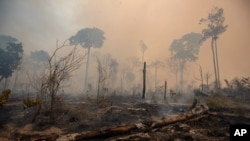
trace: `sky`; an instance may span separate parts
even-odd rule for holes
[[[224,9],[225,22],[228,26],[227,31],[220,35],[217,41],[221,80],[226,79],[231,79],[235,77],[250,77],[250,64],[248,63],[250,50],[250,0],[153,0],[59,0],[21,0],[0,0],[0,34],[9,35],[18,39],[23,43],[25,55],[31,53],[29,52],[43,49],[49,52],[55,49],[56,40],[62,41],[66,40],[73,35],[79,30],[88,27],[96,27],[104,31],[106,39],[101,49],[94,49],[91,51],[99,51],[103,53],[108,53],[121,62],[125,62],[130,57],[136,57],[141,58],[140,40],[144,41],[148,48],[145,53],[145,61],[150,62],[157,60],[164,60],[170,56],[169,47],[174,39],[178,39],[185,34],[192,32],[200,33],[205,26],[198,23],[201,18],[206,18],[208,14],[215,5]],[[187,74],[190,80],[194,74],[198,76],[199,64],[203,67],[203,72],[213,73],[212,54],[210,45],[212,40],[208,40],[200,47],[199,60],[195,63],[190,63],[187,67]],[[159,81],[171,78],[171,74],[161,72]],[[82,49],[83,54],[86,50]]]

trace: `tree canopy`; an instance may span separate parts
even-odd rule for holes
[[[197,56],[199,52],[200,44],[200,40],[202,39],[202,35],[198,33],[190,33],[185,35],[180,39],[176,40],[175,39],[172,43],[170,47],[170,50],[172,54],[172,56],[171,58],[175,60],[181,60],[186,62],[187,61],[194,61],[198,58]]]
[[[15,43],[19,41],[17,39],[7,35],[1,35],[0,33],[0,48],[5,49],[6,49],[8,43],[11,42],[15,42]]]
[[[12,76],[12,74],[18,67],[20,65],[23,54],[23,46],[21,42],[20,42],[16,39],[12,37],[4,35],[0,35],[0,82],[3,78],[7,78],[11,76]]]
[[[72,36],[69,38],[70,44],[71,45],[78,45],[78,44],[82,46],[83,47],[88,48],[93,47],[98,48],[102,47],[103,44],[105,39],[104,34],[104,32],[103,31],[99,29],[94,27],[95,28],[85,28],[80,30],[75,34],[77,35]]]
[[[209,14],[208,14],[207,18],[203,18],[200,20],[200,24],[206,24],[207,26],[207,28],[203,29],[202,32],[203,36],[203,40],[205,40],[211,37],[216,38],[218,38],[218,35],[226,31],[228,25],[223,25],[225,20],[224,13],[224,12],[223,8],[216,7],[215,6]]]
[[[49,56],[48,52],[47,52],[43,50],[41,50],[37,51],[31,52],[30,57],[31,59],[37,62],[47,62],[50,56]]]

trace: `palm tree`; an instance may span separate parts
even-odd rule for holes
[[[202,18],[200,21],[200,23],[206,24],[207,26],[208,27],[202,30],[203,38],[202,40],[205,40],[211,37],[211,46],[213,57],[214,70],[215,78],[215,89],[219,89],[220,87],[220,80],[219,67],[218,58],[217,43],[218,35],[226,31],[227,25],[223,25],[225,18],[223,15],[224,13],[223,8],[214,7],[210,13],[209,13],[207,18],[206,19]]]
[[[105,39],[103,31],[99,29],[94,27],[95,28],[85,28],[80,30],[73,36],[69,38],[70,44],[71,45],[79,45],[83,47],[88,49],[87,59],[86,68],[85,77],[84,90],[86,90],[88,83],[88,71],[89,67],[90,53],[90,48],[92,47],[97,48],[101,48],[103,44]]]

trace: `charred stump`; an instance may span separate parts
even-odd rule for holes
[[[143,75],[143,86],[142,95],[142,99],[145,99],[145,95],[146,85],[146,62],[144,62]]]
[[[164,88],[164,100],[166,100],[166,96],[167,88],[167,81],[165,81]]]

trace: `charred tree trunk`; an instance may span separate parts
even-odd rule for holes
[[[98,100],[100,92],[100,88],[101,78],[101,68],[100,64],[101,66],[99,59],[98,60],[98,79],[97,92],[97,100]]]
[[[183,92],[184,82],[183,74],[184,72],[185,62],[186,64],[185,60],[180,60],[180,87],[179,91],[182,95]]]
[[[155,67],[155,93],[157,89],[157,66],[158,64],[156,62]]]
[[[165,81],[164,90],[164,100],[166,100],[166,96],[167,88],[167,81]]]
[[[200,67],[200,71],[201,83],[201,91],[202,93],[204,88],[203,79],[203,73],[201,65]]]
[[[88,47],[87,61],[86,66],[85,78],[84,87],[84,91],[87,91],[88,79],[88,71],[89,67],[90,55],[90,47]]]
[[[217,72],[217,68],[215,55],[214,44],[214,38],[212,37],[211,45],[213,58],[214,69],[215,81],[215,90],[219,89],[218,88],[218,83]]]
[[[142,99],[145,99],[145,95],[146,85],[146,62],[144,62],[143,75],[143,86],[142,95]]]
[[[220,79],[219,66],[218,56],[217,45],[217,37],[215,37],[214,41],[215,53],[216,61],[217,75],[217,83],[219,90],[220,88]]]

